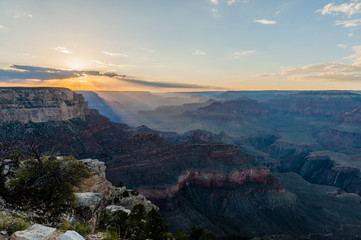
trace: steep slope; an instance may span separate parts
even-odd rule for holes
[[[68,89],[62,88],[54,89],[56,88],[0,88],[0,124],[6,122],[18,121],[23,123],[32,122],[62,121],[86,115],[88,112],[87,104],[84,100],[83,96],[75,93]]]

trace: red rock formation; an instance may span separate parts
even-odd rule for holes
[[[215,198],[238,197],[242,194],[247,194],[251,192],[284,192],[285,190],[282,182],[272,176],[268,169],[262,168],[255,168],[253,169],[244,169],[230,173],[224,172],[216,172],[204,171],[188,170],[178,177],[178,183],[174,185],[166,187],[157,187],[141,188],[137,190],[140,192],[153,202],[157,203],[165,199],[173,198],[178,193],[186,188],[196,188],[212,190],[220,189],[233,191],[228,194],[226,193],[220,194],[214,193],[209,196]],[[233,190],[240,190],[234,194]],[[241,190],[243,186],[245,190]]]

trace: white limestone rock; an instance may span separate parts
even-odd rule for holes
[[[87,192],[83,193],[75,193],[79,207],[84,207],[89,208],[93,210],[97,208],[102,200],[103,198],[102,194],[98,193],[90,192]]]
[[[70,231],[66,231],[65,234],[62,235],[57,238],[56,240],[84,240],[84,239],[80,234],[75,231],[69,230]]]
[[[53,234],[56,230],[57,229],[53,228],[38,224],[34,224],[34,225],[27,229],[22,231],[18,231],[14,233],[11,237],[11,240],[42,240],[49,236]]]

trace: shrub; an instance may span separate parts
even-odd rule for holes
[[[130,196],[129,192],[126,190],[122,193],[122,195],[125,199],[126,198]]]
[[[87,225],[88,224],[82,223],[76,222],[76,223],[72,225],[69,221],[65,221],[59,229],[63,231],[73,230],[79,233],[80,235],[85,236],[91,233],[92,231],[92,230],[91,226]]]
[[[10,187],[13,192],[14,199],[20,201],[26,201],[37,207],[45,203],[47,210],[57,213],[69,208],[76,207],[76,199],[74,193],[73,187],[79,185],[82,179],[91,176],[84,164],[73,157],[64,157],[60,159],[49,157],[42,157],[40,158],[33,158],[24,162],[17,173],[16,172],[15,177],[10,183]]]
[[[217,239],[216,235],[208,231],[201,226],[200,225],[198,226],[194,226],[190,228],[189,236],[189,240],[217,240]]]
[[[75,226],[74,224],[73,230],[74,230],[80,234],[80,235],[85,236],[91,233],[92,231],[92,227],[84,223],[75,223]]]
[[[107,230],[105,232],[105,238],[104,236],[103,240],[118,240],[119,238],[118,233],[117,231]]]
[[[0,224],[0,229],[4,229],[5,230],[10,234],[11,234],[17,231],[21,231],[27,229],[30,225],[30,223],[26,221],[24,217],[15,216],[11,217],[8,218],[5,214],[2,214]]]

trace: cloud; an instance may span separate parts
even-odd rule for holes
[[[193,53],[196,55],[207,55],[208,53],[204,51],[200,50],[197,50]]]
[[[103,53],[110,56],[118,56],[121,54],[117,53],[113,53],[105,51]]]
[[[243,56],[255,53],[257,51],[253,50],[244,50],[242,51],[235,51],[234,53],[234,57],[237,59],[241,58],[239,57],[243,55]]]
[[[228,6],[233,4],[239,1],[240,0],[228,0],[227,3]]]
[[[341,13],[347,15],[349,18],[353,16],[352,15],[359,13],[361,13],[361,4],[360,0],[352,0],[348,3],[343,3],[339,5],[335,5],[334,3],[330,3],[325,6],[321,9],[319,9],[315,12],[319,12],[323,15],[337,15]]]
[[[281,75],[296,75],[315,74],[328,74],[345,73],[349,74],[354,73],[361,73],[361,66],[349,64],[339,63],[325,63],[323,64],[317,64],[309,65],[302,67],[299,68],[295,67],[285,68],[281,71]]]
[[[210,0],[211,3],[217,5],[218,4],[218,0]]]
[[[86,75],[99,76],[113,76],[115,73],[104,73],[97,71],[85,71],[71,70],[51,68],[20,65],[13,65],[8,69],[0,69],[0,80],[23,79],[36,79],[41,81],[55,79],[60,79],[77,78],[82,77]],[[118,76],[126,76],[124,75],[117,75]]]
[[[268,25],[272,24],[276,24],[277,22],[273,20],[261,19],[257,20],[256,18],[254,21],[254,22],[263,24]]]
[[[346,59],[354,59],[354,63],[352,64],[356,65],[361,66],[361,45],[357,46],[353,46],[352,48],[355,52],[356,53],[345,58]]]
[[[108,62],[104,62],[99,60],[95,60],[97,61],[93,61],[97,64],[105,67],[117,67],[121,68],[130,67],[137,67],[136,65],[130,64],[113,64]]]
[[[103,53],[110,56],[117,56],[128,57],[128,55],[127,54],[115,53],[104,51]]]
[[[8,28],[8,27],[4,25],[0,25],[0,30],[7,30]]]
[[[25,12],[14,12],[14,13],[13,17],[16,18],[33,18],[33,15]]]
[[[71,51],[64,47],[61,47],[59,46],[54,49],[56,50],[63,53],[68,54],[73,53]]]
[[[327,63],[323,64],[317,64],[309,65],[302,67],[298,68],[296,67],[284,68],[278,76],[286,76],[292,79],[297,80],[307,80],[330,81],[346,81],[348,82],[361,81],[361,66],[359,65],[348,64],[340,63]]]
[[[348,47],[344,44],[338,44],[337,46],[341,48],[346,49]]]
[[[354,19],[352,20],[348,20],[344,21],[338,20],[335,22],[335,25],[344,25],[342,26],[346,28],[353,27],[357,27],[361,25],[361,19]]]
[[[87,71],[83,71],[62,69],[43,67],[30,66],[22,65],[13,65],[8,69],[0,69],[0,81],[5,82],[17,82],[22,83],[18,80],[32,80],[37,83],[42,81],[58,79],[80,78],[88,75],[91,76],[107,77],[115,79],[120,81],[127,82],[150,87],[173,88],[206,88],[208,87],[195,84],[182,83],[160,82],[148,81],[127,77],[127,75],[120,74],[113,72]]]
[[[301,67],[284,67],[280,73],[276,74],[263,74],[258,76],[269,77],[285,77],[290,78],[296,80],[308,80],[331,81],[345,81],[354,82],[356,81],[361,82],[361,45],[352,47],[355,52],[354,54],[344,58],[352,60],[352,64],[342,63],[330,63],[314,64],[308,65]],[[340,44],[342,46],[344,45]]]
[[[155,53],[155,50],[150,48],[146,48],[145,47],[141,48],[141,49],[151,53]]]

